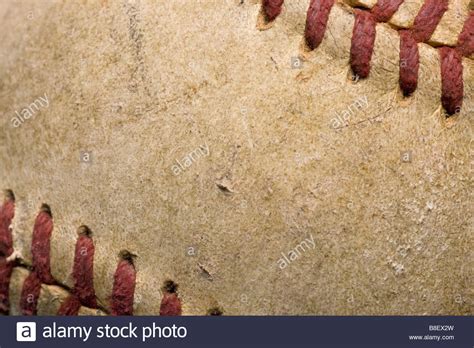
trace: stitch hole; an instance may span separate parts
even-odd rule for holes
[[[78,236],[81,236],[92,237],[92,233],[91,229],[87,226],[86,225],[82,225],[78,228],[77,232]]]
[[[10,189],[5,189],[3,192],[4,195],[4,199],[7,200],[14,202],[15,202],[15,197],[14,192]]]
[[[360,79],[359,75],[355,74],[350,67],[347,72],[347,81],[352,84],[358,84],[361,79]]]
[[[134,265],[134,259],[138,257],[137,255],[132,253],[125,249],[124,249],[120,251],[118,255],[121,260],[125,260],[129,262],[130,264]]]
[[[166,280],[163,284],[162,290],[164,291],[162,292],[166,292],[171,294],[176,293],[178,288],[178,284],[171,280]]]
[[[48,204],[44,203],[43,203],[40,208],[40,212],[44,212],[48,214],[51,218],[52,217],[52,213],[51,208]]]
[[[210,316],[222,316],[224,312],[221,307],[217,306],[210,308],[207,311],[207,315]]]

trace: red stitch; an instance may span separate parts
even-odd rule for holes
[[[37,315],[37,304],[41,289],[41,281],[35,272],[31,272],[26,279],[23,285],[21,293],[20,302],[20,308],[23,315]]]
[[[181,307],[181,302],[176,292],[178,287],[177,284],[170,280],[169,280],[164,283],[163,289],[162,287],[163,292],[163,296],[160,307],[160,316],[180,316],[182,312]]]
[[[456,49],[448,47],[441,47],[439,51],[441,59],[442,94],[442,104],[448,114],[452,115],[460,111],[463,101],[463,73],[462,56]]]
[[[77,316],[81,307],[81,303],[78,298],[78,297],[74,295],[70,295],[61,305],[57,313],[57,315],[66,316]]]
[[[4,314],[8,314],[9,308],[9,285],[14,263],[12,262],[7,262],[6,258],[0,255],[0,313]]]
[[[15,198],[13,192],[10,190],[5,190],[5,199],[2,206],[0,208],[0,256],[10,256],[13,251],[13,243],[12,234],[10,228],[14,215],[15,207]]]
[[[76,243],[73,269],[72,276],[73,274],[74,284],[73,293],[77,296],[80,302],[85,306],[92,308],[97,308],[97,304],[93,281],[93,264],[95,247],[91,235],[90,229],[86,226],[80,226],[78,230],[78,238]]]
[[[463,29],[459,37],[458,42],[458,49],[461,54],[466,57],[470,56],[474,54],[474,11],[470,11],[470,14],[464,25]]]
[[[9,287],[11,275],[13,270],[14,262],[7,262],[6,258],[12,254],[13,250],[13,244],[10,226],[15,213],[15,198],[13,192],[10,190],[5,190],[5,199],[3,204],[0,208],[0,313],[8,314],[9,308]]]
[[[356,19],[354,24],[350,55],[351,59],[351,67],[355,75],[359,76],[361,78],[366,78],[370,74],[371,62],[374,47],[376,32],[376,23],[371,13],[356,9],[355,11]]]
[[[371,11],[373,15],[375,20],[379,22],[387,22],[395,13],[403,2],[405,0],[378,0],[377,4],[373,7]]]
[[[53,222],[50,208],[47,204],[43,204],[37,217],[35,223],[33,233],[31,249],[34,273],[35,271],[38,277],[43,283],[52,284],[55,282],[51,274],[50,263],[50,241],[53,228]]]
[[[411,32],[407,30],[402,30],[400,33],[400,77],[399,81],[400,87],[404,95],[407,96],[411,95],[416,90],[418,83],[419,59],[419,52],[417,43],[413,37]]]
[[[265,18],[266,21],[270,22],[276,19],[280,14],[282,10],[282,7],[284,0],[263,0],[262,2],[262,6],[263,14]]]
[[[120,259],[114,277],[114,281],[111,302],[111,313],[116,316],[121,315],[133,315],[133,307],[136,278],[136,272],[133,261],[134,255],[125,250],[122,250],[119,255]]]
[[[312,50],[318,47],[322,41],[325,33],[330,12],[334,4],[334,0],[311,0],[307,13],[305,32],[305,39],[308,46]]]
[[[414,23],[414,25],[412,29],[414,38],[418,42],[424,42],[430,39],[445,12],[447,11],[449,3],[448,0],[426,0],[416,17]]]

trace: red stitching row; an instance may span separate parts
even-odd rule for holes
[[[447,47],[438,48],[440,56],[441,66],[442,94],[441,102],[448,115],[452,115],[460,111],[462,106],[464,93],[463,78],[463,69],[461,56],[457,50]],[[431,37],[444,14],[448,9],[449,4],[448,0],[426,0],[415,19],[414,26],[411,30],[413,38],[416,42],[426,42]],[[407,53],[401,50],[406,48],[406,46],[400,46],[400,58]],[[403,90],[404,94],[408,94],[409,90]]]
[[[417,88],[418,82],[419,60],[418,43],[428,41],[433,34],[448,8],[449,0],[426,0],[415,19],[413,28],[406,30],[400,30],[400,88],[405,96],[410,96]],[[462,106],[464,91],[462,75],[463,68],[461,57],[474,55],[474,11],[471,10],[458,39],[458,43],[455,48],[445,47],[438,48],[440,56],[441,66],[442,95],[441,100],[443,107],[449,115],[459,112]],[[351,69],[359,78],[367,78],[370,72],[376,32],[376,22],[386,22],[395,14],[404,0],[379,0],[370,11],[358,9],[354,10],[355,20],[351,45],[350,60]],[[309,49],[313,50],[318,47],[324,36],[330,11],[334,4],[334,0],[311,0],[307,13],[305,33],[305,40]],[[274,20],[281,12],[282,1],[263,0],[262,7],[267,19]]]
[[[50,207],[43,203],[35,221],[31,249],[33,261],[32,271],[25,280],[22,287],[19,306],[23,315],[36,315],[38,300],[40,295],[42,283],[59,285],[51,275],[50,262],[50,242],[54,224]],[[80,226],[78,231],[72,275],[74,280],[74,286],[69,297],[61,305],[57,315],[77,315],[82,305],[91,308],[98,308],[93,281],[93,271],[94,245],[90,229],[85,226]],[[119,260],[114,277],[113,288],[111,298],[111,315],[133,315],[133,307],[136,278],[136,270],[134,264],[135,255],[123,249],[119,254]],[[0,209],[0,311],[7,314],[9,310],[8,296],[10,279],[15,262],[8,262],[6,257],[13,253],[13,246],[10,226],[14,215],[14,199],[13,192],[7,191],[5,200]],[[182,315],[181,301],[177,293],[177,284],[170,280],[166,280],[162,289],[163,294],[160,307],[160,315]]]

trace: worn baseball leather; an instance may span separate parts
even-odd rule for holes
[[[171,300],[163,285],[167,280],[175,281],[183,315],[206,314],[219,307],[225,315],[425,315],[473,315],[472,207],[470,153],[473,116],[474,65],[472,57],[462,56],[463,107],[450,117],[443,108],[439,46],[455,46],[469,14],[469,1],[449,1],[449,7],[429,40],[419,43],[419,69],[417,85],[412,94],[404,97],[399,83],[399,28],[411,28],[424,1],[405,1],[387,23],[378,22],[368,78],[353,77],[350,63],[355,7],[371,9],[377,1],[336,1],[330,12],[322,41],[311,51],[304,40],[308,0],[287,0],[272,21],[264,17],[260,1],[237,0],[101,1],[4,1],[0,6],[1,55],[0,60],[0,188],[14,191],[16,212],[11,225],[13,247],[19,258],[10,282],[10,314],[20,314],[20,298],[28,267],[32,266],[31,244],[34,224],[43,202],[50,206],[54,224],[50,247],[50,265],[55,284],[42,284],[37,314],[55,314],[74,288],[73,266],[79,225],[90,227],[94,246],[93,282],[98,308],[83,305],[78,314],[110,314],[114,279],[135,279],[115,275],[124,249],[135,255],[136,284],[127,291],[134,291],[133,315],[159,314],[162,299]],[[46,101],[26,116],[24,109],[41,97]]]

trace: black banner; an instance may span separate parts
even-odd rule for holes
[[[184,347],[260,347],[264,346],[281,347],[409,347],[471,348],[474,346],[473,335],[473,317],[0,317],[0,348],[31,346],[48,348],[59,347],[126,347],[149,346]]]

